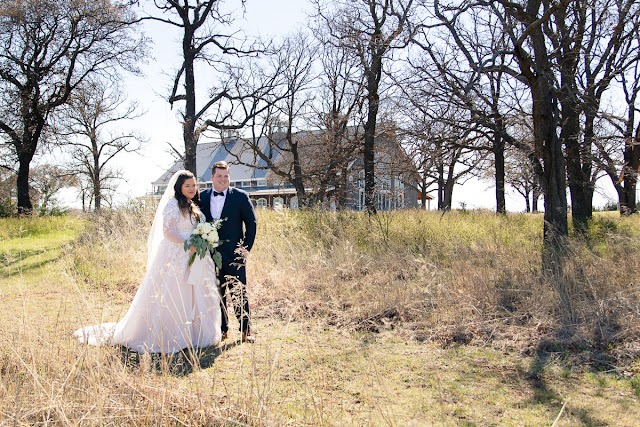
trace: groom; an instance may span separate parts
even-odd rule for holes
[[[251,334],[250,313],[246,292],[246,258],[255,240],[257,222],[253,206],[246,191],[229,187],[230,182],[229,165],[222,160],[213,164],[211,175],[214,188],[205,190],[200,193],[199,207],[208,221],[223,219],[221,227],[218,231],[220,239],[223,243],[217,248],[222,256],[222,267],[217,270],[217,275],[221,299],[222,323],[222,339],[226,339],[228,329],[227,294],[231,295],[235,313],[239,323],[243,342],[255,342],[255,337]]]

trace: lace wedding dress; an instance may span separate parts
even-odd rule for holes
[[[188,266],[189,253],[184,250],[183,243],[190,235],[195,226],[191,219],[183,216],[178,207],[177,199],[170,198],[163,207],[162,199],[149,238],[149,257],[146,273],[126,315],[118,323],[108,323],[80,328],[73,334],[82,342],[92,345],[122,345],[139,352],[152,353],[174,353],[186,348],[203,347],[218,344],[221,339],[221,325],[220,303],[212,260],[208,256],[200,260],[198,256],[192,266]],[[162,233],[157,231],[158,227],[157,220],[161,220]],[[198,269],[199,273],[190,275],[191,271]]]

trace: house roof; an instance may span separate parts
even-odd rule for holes
[[[196,162],[197,178],[199,182],[211,182],[211,169],[213,164],[219,161],[226,161],[230,166],[230,177],[231,181],[258,179],[262,179],[266,177],[268,173],[268,169],[261,169],[258,167],[266,167],[266,162],[260,158],[256,158],[254,154],[251,150],[243,149],[244,145],[240,138],[234,137],[235,138],[224,139],[224,146],[222,141],[217,141],[198,144],[196,151]],[[155,181],[151,184],[154,186],[164,185],[168,182],[173,174],[179,170],[184,168],[184,162],[180,160],[175,162],[172,166]],[[265,152],[269,153],[268,146],[268,138],[264,137],[259,139],[259,144]],[[252,164],[256,164],[258,168],[245,165],[241,163]],[[274,151],[274,160],[278,155]]]

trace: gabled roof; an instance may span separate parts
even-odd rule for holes
[[[266,163],[263,159],[257,158],[251,150],[244,149],[244,144],[240,137],[224,139],[224,146],[222,141],[217,141],[198,144],[196,152],[196,161],[197,177],[199,182],[207,182],[211,181],[211,169],[213,164],[219,161],[226,161],[230,166],[230,171],[231,181],[258,179],[262,179],[266,177],[268,173],[268,169],[264,169],[238,164],[237,155],[242,163],[253,164],[259,167],[265,167]],[[151,185],[157,186],[166,184],[174,173],[184,168],[184,162],[181,160],[175,162],[172,166],[155,181]],[[268,140],[265,136],[259,139],[259,145],[268,153]],[[278,157],[278,154],[274,152],[274,159]]]

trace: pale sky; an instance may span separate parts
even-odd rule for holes
[[[178,148],[184,148],[177,110],[171,111],[166,99],[172,80],[172,73],[178,61],[178,42],[179,33],[171,33],[167,26],[155,22],[147,25],[146,33],[153,40],[152,51],[153,59],[142,67],[145,75],[141,77],[125,76],[128,96],[138,101],[143,109],[147,111],[145,115],[134,122],[131,126],[147,136],[149,141],[141,154],[120,154],[113,164],[122,169],[127,180],[119,185],[117,200],[121,201],[143,195],[151,190],[151,182],[157,179],[174,161],[168,151],[168,141]],[[237,21],[238,28],[251,35],[272,36],[276,37],[288,33],[304,24],[310,5],[306,0],[246,0],[246,16]],[[489,181],[472,180],[461,186],[455,186],[453,198],[453,208],[460,208],[463,202],[468,209],[482,208],[495,209],[495,190]],[[522,197],[511,191],[507,196],[507,210],[513,212],[523,211],[525,205]],[[68,190],[63,193],[60,198],[64,205],[76,207],[81,206],[75,194]],[[608,179],[602,179],[599,184],[604,187],[609,199],[615,200],[615,193]],[[607,200],[600,195],[594,199],[595,206],[604,205]],[[437,203],[433,200],[432,207]]]
[[[143,66],[144,77],[126,77],[127,93],[131,99],[136,99],[147,112],[144,116],[136,120],[133,126],[146,135],[149,141],[141,154],[123,154],[114,160],[123,171],[128,181],[121,183],[118,189],[119,199],[143,195],[151,190],[151,182],[156,180],[174,161],[168,151],[168,141],[177,148],[184,148],[178,108],[171,111],[166,99],[173,78],[172,73],[179,59],[179,33],[171,33],[167,26],[157,23],[148,23],[146,33],[153,40],[152,51],[153,60]],[[310,6],[305,0],[246,0],[246,15],[237,20],[238,28],[251,35],[260,35],[264,37],[283,35],[293,30],[306,20],[305,10]]]

